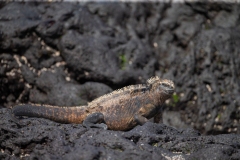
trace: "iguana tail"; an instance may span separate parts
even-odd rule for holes
[[[82,123],[83,121],[86,117],[85,108],[87,106],[69,107],[60,107],[47,105],[31,104],[21,104],[23,105],[18,105],[13,108],[12,111],[14,115],[19,116],[23,116],[34,117],[50,119],[51,120],[62,123]]]

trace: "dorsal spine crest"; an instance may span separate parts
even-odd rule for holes
[[[133,93],[142,92],[148,89],[148,86],[144,84],[138,84],[136,85],[132,85],[124,87],[120,89],[114,91],[110,93],[104,95],[96,99],[89,103],[87,104],[90,105],[100,103],[100,102],[110,98],[113,95],[117,95],[115,96],[123,94],[130,94],[130,96],[132,92]]]
[[[153,76],[155,77],[151,77],[151,78],[147,80],[147,83],[151,85],[152,84],[157,83],[155,82],[160,81],[160,78],[157,76]]]

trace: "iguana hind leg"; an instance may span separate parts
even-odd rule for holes
[[[105,130],[107,129],[107,125],[101,122],[104,122],[104,115],[102,113],[96,112],[97,113],[93,113],[87,116],[85,120],[83,122],[83,126],[85,126],[87,128],[103,128]]]

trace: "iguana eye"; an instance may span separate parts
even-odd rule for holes
[[[166,83],[161,83],[162,86],[167,88],[171,88],[173,87],[168,84]]]

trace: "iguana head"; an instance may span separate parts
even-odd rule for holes
[[[175,86],[174,88],[174,83],[170,80],[165,79],[161,79],[157,76],[155,77],[153,77],[148,80],[147,83],[150,88],[153,92],[162,93],[164,93],[164,96],[167,96],[168,98],[173,94],[174,90]]]

